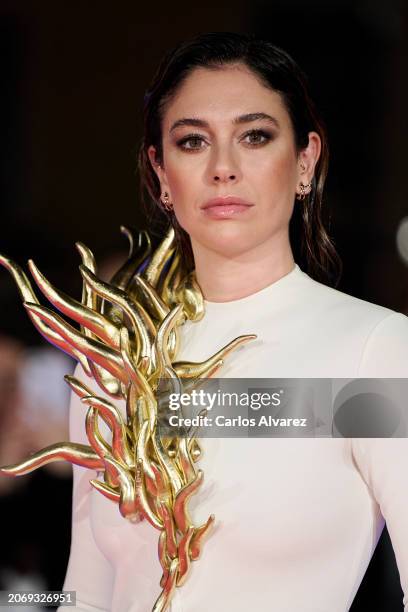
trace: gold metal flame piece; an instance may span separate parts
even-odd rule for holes
[[[184,274],[180,256],[175,247],[174,230],[170,229],[155,252],[151,253],[151,242],[147,232],[139,232],[137,238],[126,228],[121,228],[128,238],[130,246],[129,258],[109,283],[99,280],[94,255],[84,244],[76,244],[82,260],[83,293],[81,302],[76,301],[52,285],[31,261],[29,267],[36,285],[54,307],[81,327],[74,327],[54,311],[41,305],[24,271],[10,259],[0,255],[0,263],[13,275],[29,317],[45,338],[78,360],[89,377],[93,378],[103,392],[114,398],[125,399],[127,415],[123,415],[114,403],[93,393],[83,382],[71,376],[64,378],[84,404],[85,425],[89,446],[70,442],[57,443],[39,451],[20,463],[1,468],[0,473],[9,476],[21,476],[53,461],[62,460],[97,471],[105,480],[93,479],[89,482],[95,489],[118,506],[121,515],[134,524],[145,518],[159,532],[158,555],[163,572],[160,584],[162,590],[152,608],[152,612],[165,612],[169,607],[174,590],[186,581],[192,562],[199,558],[203,542],[215,520],[212,514],[202,526],[195,526],[188,510],[188,501],[202,484],[204,473],[194,465],[202,455],[200,446],[193,432],[171,439],[162,435],[158,415],[163,396],[159,390],[160,381],[165,379],[173,391],[195,387],[202,379],[213,375],[232,351],[257,336],[253,335],[239,336],[202,363],[177,361],[180,328],[186,320],[199,321],[204,315],[204,301],[194,273]],[[99,427],[101,419],[111,433],[109,441],[104,438]],[[182,378],[189,379],[183,388]]]

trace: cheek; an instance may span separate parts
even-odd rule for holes
[[[168,160],[166,167],[166,174],[169,187],[171,191],[172,200],[174,205],[174,213],[180,226],[190,234],[194,233],[195,221],[195,207],[197,202],[202,194],[200,186],[201,182],[199,177],[199,173],[191,167],[187,167],[184,160],[177,162],[174,160]]]
[[[167,180],[171,191],[173,200],[177,206],[183,206],[185,202],[191,202],[191,198],[192,194],[197,195],[197,189],[200,175],[200,169],[187,158],[182,159],[170,157],[167,162],[166,169]]]
[[[279,188],[283,195],[288,189],[292,190],[296,182],[297,169],[296,158],[292,150],[284,147],[272,151],[270,155],[264,158],[261,163],[253,167],[253,171],[258,176],[258,180],[262,182],[263,186],[268,183],[270,189]]]
[[[287,226],[293,213],[297,180],[297,160],[295,152],[292,148],[286,146],[272,149],[269,155],[263,157],[256,166],[251,167],[251,183],[259,201],[261,214],[257,222],[260,233],[269,233],[279,227]]]

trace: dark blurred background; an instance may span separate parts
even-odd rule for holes
[[[198,6],[184,0],[178,3],[80,2],[61,0],[2,0],[0,7],[0,250],[24,265],[31,256],[49,279],[68,293],[80,296],[79,258],[73,244],[80,239],[103,261],[125,254],[127,244],[119,232],[119,225],[143,226],[143,214],[139,203],[136,155],[141,134],[141,110],[143,94],[162,54],[179,42],[199,32],[221,30],[251,32],[268,39],[290,52],[309,75],[312,92],[327,124],[332,156],[325,202],[332,215],[331,233],[345,265],[340,290],[399,311],[408,312],[408,257],[406,144],[408,140],[408,74],[407,3],[399,0],[286,0],[221,3],[210,0]],[[70,474],[43,470],[27,478],[27,484],[0,491],[0,514],[10,536],[3,541],[0,559],[0,587],[37,570],[47,589],[61,589],[69,550],[70,506]],[[16,290],[6,271],[0,268],[0,332],[10,373],[0,409],[7,410],[4,397],[14,398],[21,362],[45,345],[26,318]],[[385,530],[351,610],[402,611],[402,596],[394,555]],[[34,424],[26,446],[35,449],[38,433]],[[55,427],[66,427],[66,414],[61,408],[61,422]],[[0,415],[3,434],[7,429]]]

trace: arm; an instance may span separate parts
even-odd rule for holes
[[[385,519],[395,555],[400,577],[401,586],[404,593],[403,603],[405,612],[408,612],[408,438],[360,438],[352,440],[352,451],[357,467],[375,499],[379,505],[382,515]]]
[[[96,472],[79,466],[73,466],[73,492],[71,548],[69,561],[63,589],[76,591],[76,607],[60,606],[57,611],[88,611],[97,612],[110,610],[113,586],[114,572],[111,566],[97,546],[93,536],[90,516],[91,496],[93,489],[89,482],[92,478],[96,478]],[[72,393],[70,407],[70,440],[89,445],[85,431],[85,421],[86,407],[81,402],[78,396]],[[78,365],[74,375],[90,387],[90,381],[81,369]]]
[[[376,325],[367,338],[363,351],[358,372],[358,377],[367,378],[373,377],[384,378],[408,378],[408,317],[401,313],[396,312],[387,316]]]
[[[401,585],[404,592],[403,602],[405,611],[408,612],[408,438],[361,438],[352,440],[352,451],[357,467],[380,507],[383,516],[386,522],[392,543],[400,576]],[[359,373],[359,377],[408,378],[408,318],[400,313],[394,313],[382,320],[372,331],[366,343],[362,356]]]

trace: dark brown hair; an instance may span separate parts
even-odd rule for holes
[[[240,63],[246,65],[264,85],[280,94],[292,122],[296,147],[299,152],[307,146],[309,132],[314,131],[320,135],[322,146],[321,154],[315,170],[311,192],[303,201],[296,205],[290,223],[290,240],[295,260],[311,277],[336,286],[340,278],[342,265],[333,243],[326,230],[323,218],[323,190],[328,168],[328,147],[325,127],[308,92],[306,78],[294,60],[284,51],[267,41],[261,40],[251,35],[225,32],[215,32],[202,34],[178,46],[164,57],[144,98],[144,133],[139,154],[139,167],[143,202],[150,212],[149,221],[159,223],[170,222],[175,229],[178,246],[187,271],[195,267],[189,235],[180,227],[174,213],[166,214],[160,204],[160,184],[148,158],[148,147],[155,146],[157,163],[162,163],[162,118],[167,104],[190,73],[196,68],[218,69],[226,65]]]

